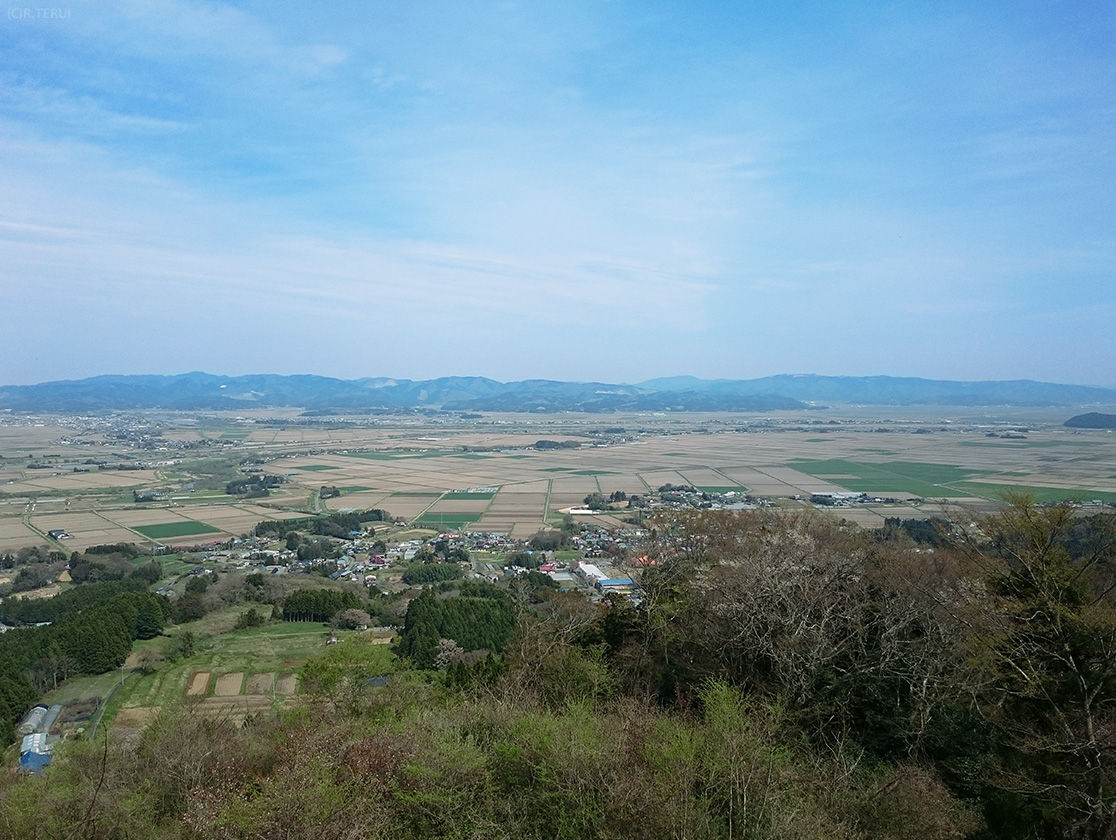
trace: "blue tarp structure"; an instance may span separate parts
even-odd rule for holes
[[[21,741],[20,758],[20,770],[24,772],[30,772],[37,775],[41,773],[43,768],[51,762],[51,755],[52,745],[48,743],[48,735],[41,732],[27,735]]]

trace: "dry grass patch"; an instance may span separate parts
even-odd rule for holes
[[[40,599],[53,597],[61,591],[61,587],[57,584],[53,584],[36,589],[13,594],[11,597],[18,599]]]
[[[113,722],[113,727],[142,729],[151,723],[159,713],[159,709],[155,707],[136,707],[120,709]]]

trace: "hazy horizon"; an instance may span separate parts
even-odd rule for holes
[[[94,376],[189,371],[307,373],[353,379],[389,371],[411,381],[453,375],[634,383],[679,372],[707,379],[750,379],[799,369],[826,375],[889,375],[967,381],[1020,379],[1112,387],[1116,360],[1116,206],[1116,5],[1025,1],[1014,4],[772,4],[575,2],[556,8],[489,2],[390,5],[116,0],[51,9],[9,9],[0,29],[0,382],[16,385]]]
[[[785,372],[759,375],[754,377],[699,377],[689,374],[672,374],[651,376],[638,380],[611,380],[594,377],[570,379],[557,379],[552,377],[526,376],[514,379],[502,379],[482,374],[448,374],[430,377],[398,377],[380,373],[370,373],[351,376],[340,376],[331,374],[305,371],[285,374],[271,371],[253,371],[234,374],[196,369],[164,373],[118,373],[110,372],[91,375],[87,377],[65,378],[26,383],[0,382],[0,387],[13,387],[80,381],[104,377],[135,376],[177,377],[197,374],[235,379],[244,376],[308,376],[347,381],[357,381],[367,379],[381,379],[401,382],[414,381],[430,381],[448,378],[472,378],[487,379],[503,383],[526,381],[548,381],[637,386],[652,381],[688,378],[706,382],[762,379],[776,377],[819,377],[831,376],[850,379],[874,378],[923,379],[930,381],[984,382],[1027,381],[1049,384],[1116,389],[1116,385],[1109,385],[1067,381],[1055,382],[1019,377],[1008,380],[979,379],[967,380],[951,380],[932,377],[903,377],[878,373],[850,374],[822,374],[807,372]]]

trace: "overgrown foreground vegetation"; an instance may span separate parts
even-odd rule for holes
[[[1111,761],[1116,740],[1116,625],[1113,521],[1017,499],[1002,513],[966,533],[934,533],[934,550],[895,527],[872,535],[817,518],[716,514],[659,521],[649,552],[639,607],[618,600],[595,606],[576,595],[542,592],[541,605],[515,598],[519,618],[502,656],[470,656],[444,638],[428,671],[354,636],[305,665],[299,706],[240,726],[196,715],[190,705],[164,712],[141,736],[70,744],[40,779],[5,776],[0,783],[0,835],[32,838],[419,838],[436,837],[655,838],[1102,838],[1112,836],[1116,797]],[[400,647],[444,618],[425,594]]]

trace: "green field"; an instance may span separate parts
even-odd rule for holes
[[[720,494],[724,494],[730,492],[745,492],[747,488],[739,485],[734,485],[730,486],[699,486],[695,488],[703,493]]]
[[[788,462],[789,467],[826,480],[855,492],[874,493],[905,493],[925,498],[954,498],[968,496],[970,492],[951,486],[981,473],[949,465],[897,461],[880,464],[849,461],[842,458],[816,461],[801,460]],[[855,478],[835,478],[849,475]]]
[[[443,494],[439,491],[398,491],[391,494],[394,497],[408,498],[419,497],[429,498],[438,497]]]
[[[1082,501],[1099,500],[1106,503],[1116,501],[1116,493],[1082,488],[1064,489],[1030,485],[1025,486],[1021,485],[995,484],[979,482],[961,482],[956,485],[958,489],[966,491],[966,495],[978,496],[995,500],[1002,500],[1005,495],[1010,493],[1031,495],[1037,502],[1056,502],[1065,500]]]
[[[170,577],[186,573],[200,565],[205,565],[197,562],[187,562],[182,560],[178,554],[153,555],[141,555],[129,561],[134,566],[141,566],[151,562],[156,562],[160,566],[164,578]]]
[[[459,492],[448,492],[442,498],[446,500],[489,500],[495,497],[496,492],[468,492],[463,491]]]
[[[337,489],[343,493],[353,493],[371,490],[375,489],[374,488],[358,485],[354,485],[352,486],[343,486]]]
[[[589,476],[613,475],[617,473],[613,471],[587,469],[583,470],[576,470],[572,473],[576,475]]]
[[[160,539],[191,535],[199,535],[211,533],[220,533],[219,529],[203,523],[194,521],[178,521],[167,523],[135,526],[131,529],[152,539]]]
[[[823,461],[791,461],[788,466],[857,492],[874,493],[907,493],[926,498],[952,498],[979,497],[999,501],[1007,493],[1024,493],[1033,496],[1037,502],[1098,499],[1105,502],[1116,501],[1116,493],[1080,488],[1067,489],[1030,485],[997,484],[972,481],[973,477],[989,474],[948,465],[907,462],[893,462],[878,464],[832,459]],[[1005,472],[991,475],[1024,475],[1018,472]]]
[[[340,469],[337,466],[321,464],[312,464],[310,465],[305,465],[297,468],[297,470],[306,471],[312,471],[312,472],[333,470]]]

